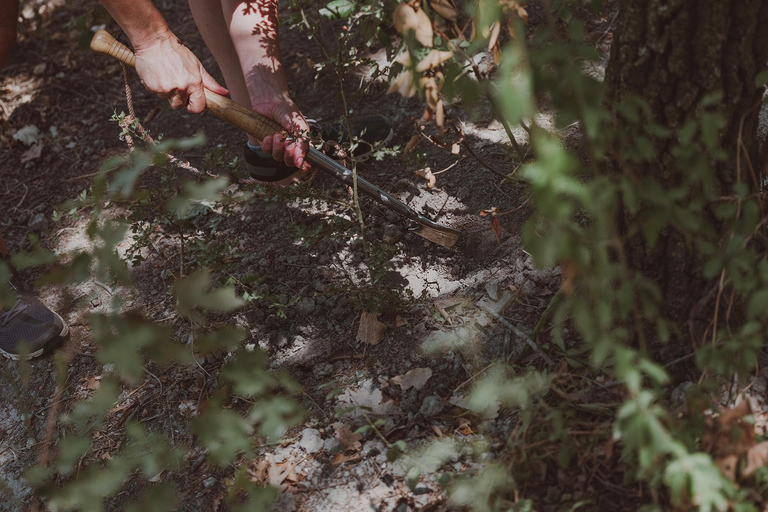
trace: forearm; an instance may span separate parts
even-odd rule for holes
[[[0,70],[4,67],[7,62],[16,40],[16,33],[19,4],[18,0],[0,0]]]
[[[281,60],[278,38],[278,0],[261,0],[249,2],[238,0],[223,0],[223,11],[228,18],[230,35],[240,60],[252,104],[257,104],[279,98],[288,99],[287,81]]]
[[[135,50],[140,51],[142,47],[150,46],[159,40],[172,37],[172,33],[162,15],[150,0],[99,0],[105,7],[129,38]]]

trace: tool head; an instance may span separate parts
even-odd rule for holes
[[[432,242],[447,248],[451,248],[457,243],[461,236],[461,232],[452,228],[444,227],[433,227],[422,225],[418,225],[409,230],[409,231]]]

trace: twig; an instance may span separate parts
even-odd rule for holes
[[[527,335],[499,314],[481,302],[480,307],[493,316],[509,329],[516,335],[524,339],[531,348],[540,356],[545,360],[545,362],[551,366],[555,365],[554,361],[542,351],[534,341]]]
[[[496,362],[492,362],[471,377],[467,380],[463,382],[453,390],[453,393],[455,393],[471,382],[490,368],[496,364]]]

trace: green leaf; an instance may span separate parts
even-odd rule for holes
[[[203,446],[207,449],[211,459],[219,465],[226,465],[232,462],[239,453],[251,451],[253,429],[250,423],[236,412],[230,409],[223,409],[224,394],[220,393],[207,401],[205,412],[190,422],[190,431],[198,436]]]
[[[332,0],[323,8],[319,9],[319,14],[324,17],[330,19],[341,19],[350,16],[356,9],[356,4],[351,0]]]
[[[755,78],[755,87],[758,88],[764,87],[768,82],[768,70],[764,70],[760,72],[759,72]]]
[[[222,377],[232,383],[235,393],[241,396],[248,397],[256,397],[265,393],[276,385],[276,380],[273,374],[266,369],[266,364],[268,361],[268,355],[261,350],[256,349],[252,350],[242,350],[236,354],[234,360],[228,363],[223,369],[221,373]]]
[[[178,301],[178,311],[182,316],[195,317],[194,308],[201,308],[214,311],[229,312],[243,306],[246,302],[241,298],[236,296],[234,287],[230,285],[209,291],[210,283],[210,270],[200,270],[189,276],[181,279],[174,283],[172,290]]]
[[[408,472],[406,478],[406,482],[409,488],[413,493],[418,485],[421,472],[419,467],[412,467]]]

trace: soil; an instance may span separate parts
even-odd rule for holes
[[[559,269],[536,269],[522,248],[519,234],[530,212],[523,186],[498,178],[464,150],[457,155],[421,141],[422,157],[395,155],[358,164],[360,174],[442,222],[467,232],[458,246],[447,250],[408,233],[405,221],[366,199],[362,203],[369,241],[374,247],[391,246],[394,264],[384,281],[397,299],[380,301],[386,332],[378,345],[366,345],[355,337],[363,308],[351,280],[361,268],[362,243],[351,229],[303,248],[292,226],[318,230],[330,221],[323,210],[301,201],[256,201],[226,212],[208,246],[228,251],[235,243],[237,257],[215,262],[218,279],[258,277],[258,288],[277,298],[286,316],[260,302],[219,320],[248,330],[247,342],[269,351],[271,368],[288,370],[304,389],[299,399],[310,414],[306,422],[289,432],[278,445],[261,447],[254,458],[237,462],[257,475],[264,460],[287,471],[275,509],[280,511],[449,510],[446,493],[434,474],[425,471],[413,491],[405,477],[423,445],[448,435],[464,447],[483,431],[492,441],[488,453],[498,450],[519,419],[507,411],[475,424],[468,422],[461,401],[472,382],[496,360],[510,360],[544,369],[548,363],[508,328],[509,324],[530,334],[560,285]],[[63,255],[88,244],[83,217],[73,213],[53,222],[54,211],[66,212],[62,205],[89,188],[90,180],[105,158],[127,152],[117,124],[108,117],[127,108],[121,66],[89,51],[83,44],[96,26],[119,35],[119,28],[91,2],[28,1],[18,44],[0,79],[1,229],[13,251],[25,250],[37,241]],[[43,288],[40,297],[70,324],[68,382],[60,401],[55,399],[54,357],[33,361],[30,381],[25,386],[15,363],[5,363],[6,391],[0,398],[0,475],[7,485],[0,493],[0,511],[23,510],[35,498],[22,472],[48,450],[44,442],[47,422],[90,394],[110,369],[99,363],[86,320],[89,313],[107,311],[114,295],[125,297],[126,307],[173,326],[180,341],[186,339],[188,325],[174,313],[174,298],[167,292],[179,268],[180,250],[178,233],[160,232],[155,235],[158,251],[145,251],[146,260],[131,269],[136,286],[130,290],[93,280],[69,289]],[[94,447],[79,464],[84,468],[108,458],[125,437],[124,423],[132,418],[189,450],[179,470],[157,477],[178,484],[180,510],[221,510],[235,470],[210,465],[187,425],[203,399],[219,387],[218,371],[226,356],[210,355],[190,366],[154,369],[144,382],[124,387],[121,398],[94,436]],[[175,111],[144,89],[130,73],[135,110],[151,133],[170,139],[205,133],[205,146],[176,155],[201,168],[204,154],[221,146],[225,163],[241,155],[245,136],[210,114],[196,115]],[[316,44],[302,31],[282,27],[280,38],[292,96],[308,117],[333,121],[343,116],[337,78],[327,70],[318,76],[310,64],[323,58]],[[539,490],[541,510],[556,510],[589,494],[593,509],[615,510],[617,496],[594,489],[618,488],[622,475],[606,470],[606,483],[592,483],[574,466],[572,473],[544,467]],[[420,100],[386,94],[386,83],[375,82],[365,94],[356,93],[357,77],[347,89],[352,115],[384,114],[394,120],[394,145],[404,148],[423,109]],[[509,173],[513,159],[501,125],[481,116],[480,120],[462,119],[470,148],[487,165]],[[169,0],[157,3],[173,30],[217,79],[221,78],[183,0]],[[387,420],[379,433],[368,430],[351,451],[339,446],[337,431],[367,424],[364,415],[333,415],[349,404],[367,406]],[[152,484],[135,475],[106,506],[117,511]],[[34,159],[13,135],[28,125],[42,132],[42,152]],[[612,16],[592,20],[590,29],[606,55]],[[348,197],[347,189],[321,176],[311,185],[318,195]],[[467,342],[470,349],[430,352],[424,344],[452,337]],[[477,458],[460,455],[441,468],[455,474],[478,468]],[[403,439],[411,456],[390,462],[382,436],[390,443]],[[495,207],[502,211],[500,242],[480,211]],[[426,374],[432,373],[422,386],[404,389],[394,377]],[[437,186],[431,190],[412,172],[428,166],[437,174]],[[161,178],[151,170],[139,186],[152,187]],[[125,214],[116,206],[105,217]],[[29,271],[23,275],[30,283],[38,274]],[[326,398],[333,387],[342,394]]]

